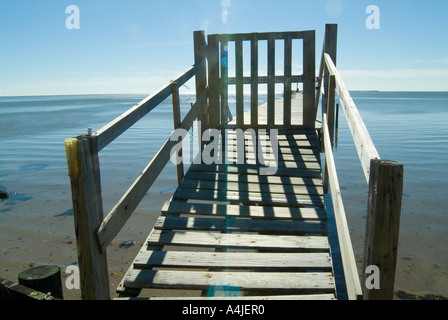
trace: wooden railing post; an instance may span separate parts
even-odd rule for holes
[[[364,271],[367,271],[369,266],[374,266],[379,271],[379,283],[372,287],[367,287],[370,274],[364,272],[364,299],[369,300],[391,300],[393,297],[398,246],[399,230],[403,184],[403,165],[393,161],[386,160],[372,159],[370,166],[369,192],[364,255]],[[375,281],[374,274],[372,279]]]
[[[177,82],[172,82],[171,86],[172,90],[172,98],[173,114],[174,130],[176,130],[181,122],[180,107],[179,90]],[[182,148],[180,148],[177,155],[176,154],[177,170],[178,183],[179,185],[182,181],[184,176],[184,172],[182,154]]]
[[[195,77],[196,99],[198,100],[200,95],[207,86],[207,69],[205,61],[207,53],[207,46],[205,36],[205,31],[194,31],[194,54],[195,64],[203,60],[203,64],[202,65],[197,72]],[[198,126],[201,130],[199,137],[202,137],[202,133],[209,128],[208,112],[208,108],[202,108],[198,119],[200,122],[200,126]]]
[[[326,110],[322,113],[325,114],[327,118],[328,129],[331,143],[331,147],[333,147],[334,125],[334,113],[335,95],[335,91],[336,81],[334,75],[329,75],[328,88],[325,90],[328,92],[327,97]],[[328,192],[328,167],[325,161],[325,170],[323,184],[323,190],[326,195]]]
[[[315,67],[315,31],[305,31],[303,38],[303,124],[306,128],[315,129],[315,122],[317,111],[315,108],[315,90],[316,86]]]
[[[220,122],[220,93],[219,72],[220,68],[219,47],[219,38],[216,34],[214,35],[208,35],[207,59],[208,63],[208,73],[209,95],[209,126],[212,128],[219,128]]]
[[[106,250],[102,251],[97,241],[96,234],[98,228],[103,220],[103,210],[101,192],[101,185],[98,152],[98,142],[96,136],[87,135],[78,137],[73,139],[68,139],[65,141],[71,186],[74,218],[80,277],[81,293],[82,299],[91,300],[103,300],[110,299],[110,294]]]
[[[336,66],[337,49],[337,24],[326,24],[324,43],[324,53],[326,53],[330,56],[332,60],[334,65]],[[324,83],[324,89],[322,101],[322,106],[326,109],[328,92],[328,88],[329,75],[330,73],[325,62],[324,65],[324,69],[323,73]]]

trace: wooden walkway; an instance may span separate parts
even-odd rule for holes
[[[253,148],[253,142],[250,134],[245,134],[245,164],[192,164],[171,199],[162,207],[162,213],[119,287],[118,291],[128,295],[134,289],[152,288],[201,290],[203,296],[278,298],[335,299],[335,284],[326,225],[326,213],[323,196],[319,143],[316,130],[278,130],[278,162],[260,162]],[[260,168],[277,165],[276,173],[271,175],[260,175]],[[232,131],[227,138],[228,152],[233,151],[238,140],[231,139]],[[293,102],[294,110],[301,110],[301,95],[297,94]],[[270,140],[266,139],[261,149],[265,151],[273,147]],[[276,105],[279,110],[283,104],[280,99]],[[292,113],[301,119],[301,112]],[[260,112],[260,124],[265,113]]]

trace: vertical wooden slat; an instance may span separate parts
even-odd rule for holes
[[[96,232],[103,219],[103,210],[101,192],[101,184],[98,154],[98,140],[96,136],[81,136],[76,139],[76,154],[70,158],[76,158],[76,169],[71,171],[70,176],[72,196],[73,210],[80,275],[81,295],[82,299],[89,300],[105,300],[110,299],[110,294],[106,251],[101,251],[100,247],[97,241]]]
[[[272,127],[275,123],[275,39],[273,33],[269,33],[268,36],[268,83],[267,116],[267,123],[268,127]]]
[[[221,128],[225,128],[229,116],[228,112],[228,41],[226,35],[221,35],[221,49],[220,47],[221,54]]]
[[[206,54],[207,48],[204,31],[194,31],[194,54],[195,64],[206,58]],[[196,96],[197,100],[207,85],[207,74],[206,65],[205,61],[196,74],[195,78]],[[202,136],[202,132],[206,130],[209,126],[208,121],[208,109],[203,107],[198,119],[200,122],[201,131],[199,136]]]
[[[326,24],[323,49],[323,54],[322,59],[324,60],[324,54],[326,53],[330,56],[332,60],[334,65],[336,66],[337,46],[337,24]],[[324,90],[323,94],[322,103],[323,108],[326,108],[328,91],[328,83],[329,71],[327,67],[326,63],[324,63],[324,68],[323,72],[324,80]]]
[[[242,40],[241,36],[237,34],[235,41],[235,65],[236,71],[235,69],[236,81],[236,122],[238,128],[242,128],[244,124],[244,105],[243,82],[243,49]]]
[[[365,288],[364,293],[364,299],[369,300],[392,300],[393,296],[397,258],[399,231],[403,185],[403,165],[393,161],[376,159],[372,159],[370,166],[369,192],[364,255],[364,271],[369,266],[377,266],[379,273],[379,288]],[[364,284],[366,284],[366,278],[371,274],[364,274]]]
[[[314,100],[315,98],[315,32],[314,30],[312,31],[305,31],[303,41],[303,124],[306,128],[313,129],[315,128],[316,113]]]
[[[290,36],[285,37],[284,54],[284,102],[283,123],[286,127],[291,125],[291,85],[292,63],[292,40]]]
[[[220,63],[219,58],[219,35],[215,34],[216,35],[208,35],[207,60],[208,58],[208,72],[209,94],[209,124],[210,128],[218,128],[220,121],[220,114],[219,109],[220,97],[219,74],[219,67]]]
[[[328,92],[327,98],[326,109],[324,112],[326,116],[328,126],[328,130],[330,138],[331,146],[333,148],[334,125],[334,113],[335,93],[335,89],[336,81],[334,75],[330,75],[328,83],[328,88],[327,92]],[[325,171],[323,183],[323,190],[325,194],[328,192],[328,167],[326,162],[325,164]]]
[[[251,128],[255,129],[258,128],[258,39],[257,34],[252,34],[251,37]]]
[[[176,82],[171,83],[172,93],[172,97],[173,115],[174,129],[176,129],[179,125],[181,123],[180,108],[179,90]],[[184,175],[183,163],[182,156],[182,148],[178,151],[178,155],[176,155],[177,161],[177,169],[178,185],[182,182]]]

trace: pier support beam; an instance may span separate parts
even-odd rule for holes
[[[98,147],[97,136],[82,136],[66,141],[66,148],[72,194],[73,209],[75,226],[76,240],[80,273],[81,297],[85,300],[106,300],[110,299],[109,281],[108,276],[106,251],[101,250],[96,234],[99,227],[103,220],[103,208],[102,204],[100,171],[98,155]]]
[[[368,266],[375,266],[379,272],[379,281],[378,286],[369,289],[366,282],[368,274],[364,273],[364,299],[369,300],[392,300],[393,296],[398,246],[399,230],[403,184],[403,165],[395,161],[372,159],[370,166],[369,193],[364,256],[364,269],[366,272]]]

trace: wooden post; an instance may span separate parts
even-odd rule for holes
[[[267,126],[272,128],[275,123],[275,39],[273,33],[268,33],[268,46],[267,50],[268,58],[267,82],[268,80],[267,89],[268,94],[267,99]]]
[[[336,67],[337,47],[337,24],[326,24],[325,32],[324,45],[324,53],[328,53]],[[328,91],[329,86],[328,88],[329,70],[324,62],[324,91],[322,101],[323,108],[327,109],[326,108]]]
[[[326,114],[327,120],[328,129],[331,143],[331,147],[333,147],[334,125],[334,114],[335,92],[335,87],[336,83],[334,75],[330,75],[328,83],[328,87],[327,91],[328,93],[327,97],[326,110],[322,113]],[[325,168],[323,184],[323,190],[326,195],[328,192],[328,169],[327,162],[325,162]],[[324,151],[327,152],[327,150]]]
[[[304,127],[311,129],[315,129],[315,123],[317,110],[315,110],[315,86],[316,82],[315,75],[315,30],[311,31],[305,31],[303,39],[303,123]]]
[[[196,83],[196,99],[198,99],[202,92],[207,86],[207,69],[205,61],[207,50],[207,46],[205,38],[205,31],[194,31],[194,55],[195,63],[197,63],[204,59],[203,64],[198,71],[195,77]],[[208,109],[203,107],[198,119],[201,123],[201,132],[199,132],[199,137],[201,137],[203,132],[209,128],[208,113]]]
[[[219,51],[219,35],[215,34],[216,35],[208,35],[207,59],[208,61],[208,72],[209,94],[209,124],[210,128],[219,128],[220,120],[220,114],[219,110],[220,100],[219,70],[220,66]]]
[[[372,159],[370,166],[369,192],[364,255],[364,299],[369,300],[391,300],[393,295],[397,257],[399,229],[403,184],[403,165],[393,161],[386,160]],[[379,288],[367,288],[366,279],[372,274],[366,274],[367,266],[375,266],[379,272]]]
[[[222,35],[220,45],[221,45],[220,49],[221,67],[221,128],[225,128],[230,117],[230,111],[228,107],[228,40],[226,35]]]
[[[78,258],[80,273],[80,282],[82,299],[97,300],[103,300],[110,299],[109,281],[108,276],[106,250],[102,251],[96,237],[96,232],[103,220],[103,212],[101,192],[101,186],[99,165],[97,136],[81,136],[77,138],[66,140],[66,147],[71,185],[74,218]]]
[[[174,129],[177,129],[180,123],[181,123],[180,108],[179,90],[177,82],[172,82],[171,86],[172,90],[172,97],[173,115]],[[176,159],[178,163],[177,166],[177,173],[178,183],[179,185],[182,181],[184,176],[184,172],[182,156],[182,148],[180,148],[179,152],[178,150],[178,155],[176,155]]]
[[[32,289],[48,294],[49,292],[51,296],[59,299],[63,299],[63,292],[62,287],[61,272],[58,266],[45,265],[47,266],[39,266],[28,269],[22,272],[18,276],[19,284]]]
[[[284,51],[284,103],[283,120],[283,124],[288,128],[291,124],[291,95],[292,97],[291,88],[292,62],[292,39],[289,35],[285,38]]]
[[[251,128],[258,129],[258,39],[256,34],[252,34],[251,37],[251,78],[250,82],[251,86]]]

